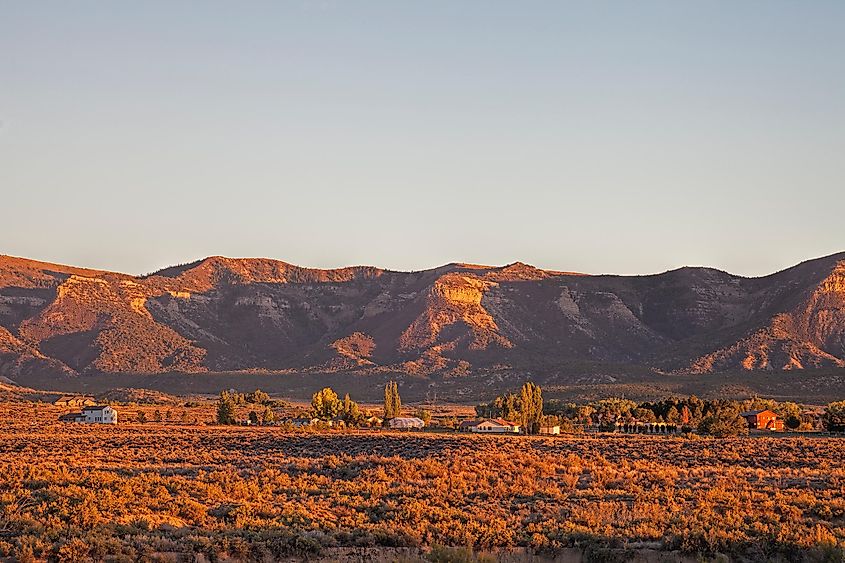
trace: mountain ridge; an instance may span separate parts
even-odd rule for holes
[[[391,373],[456,377],[484,369],[553,370],[568,362],[606,362],[644,366],[654,370],[700,373],[738,369],[788,370],[815,367],[845,367],[845,252],[806,261],[766,276],[746,278],[708,267],[685,267],[643,276],[595,275],[541,269],[521,262],[496,267],[456,262],[427,270],[404,272],[363,265],[329,269],[306,268],[278,260],[213,256],[139,276],[0,255],[0,375],[12,377],[37,371],[60,374],[264,371]]]

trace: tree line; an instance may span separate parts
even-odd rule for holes
[[[530,382],[523,385],[519,392],[510,392],[498,396],[489,402],[475,406],[476,415],[483,418],[501,418],[520,424],[527,433],[536,433],[540,426],[560,425],[562,431],[575,431],[578,427],[591,426],[610,431],[619,423],[662,423],[685,432],[696,430],[701,433],[719,436],[748,434],[748,423],[739,413],[754,410],[770,410],[776,413],[790,430],[815,430],[819,422],[827,431],[845,432],[845,401],[830,403],[820,418],[793,402],[782,402],[756,397],[745,400],[719,399],[702,399],[695,396],[670,398],[654,401],[637,402],[623,398],[612,397],[581,404],[556,400],[543,401],[541,388]]]
[[[338,395],[331,387],[324,387],[312,395],[309,413],[310,416],[324,422],[339,420],[350,426],[360,425],[377,415],[372,411],[363,411],[347,392],[342,399]],[[217,403],[217,423],[226,425],[239,424],[235,411],[238,406],[256,404],[266,406],[261,413],[254,410],[249,412],[249,421],[253,424],[266,424],[276,421],[276,416],[270,406],[273,402],[265,392],[257,391],[245,394],[232,391],[224,391],[220,393]],[[401,416],[402,402],[397,382],[390,381],[384,386],[383,421]],[[419,408],[413,413],[427,424],[431,421],[431,413],[425,409]]]

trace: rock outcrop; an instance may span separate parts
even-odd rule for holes
[[[782,370],[845,366],[845,253],[807,262],[764,278],[744,278],[708,268],[685,268],[651,276],[595,276],[542,270],[519,262],[501,268],[455,263],[422,272],[395,272],[367,266],[328,270],[308,269],[273,260],[214,257],[140,277],[0,256],[0,377],[36,372],[57,374],[203,372],[252,370],[396,372],[457,376],[479,369],[507,366],[541,372],[571,362],[631,364],[669,371]]]

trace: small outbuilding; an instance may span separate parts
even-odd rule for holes
[[[395,417],[388,420],[388,427],[392,429],[421,429],[425,427],[425,423],[422,419],[415,417]]]
[[[547,425],[545,426],[540,426],[539,430],[539,434],[544,435],[560,435],[560,425]]]
[[[477,420],[464,420],[458,425],[457,430],[460,432],[473,432],[477,431],[477,427],[481,421]]]

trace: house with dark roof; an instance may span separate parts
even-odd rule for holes
[[[458,425],[457,430],[460,432],[475,432],[478,425],[481,421],[479,420],[464,420]]]

